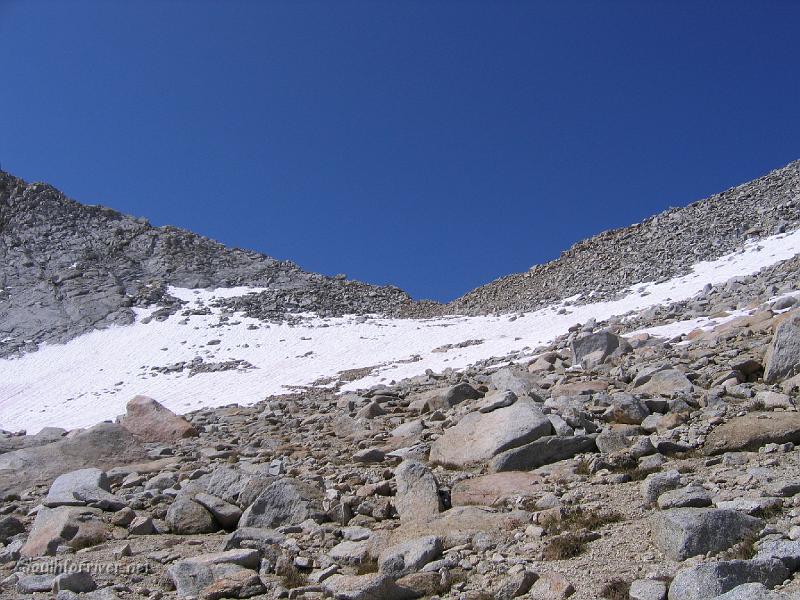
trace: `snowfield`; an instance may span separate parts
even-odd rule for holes
[[[360,369],[359,378],[342,386],[346,391],[421,374],[427,369],[463,368],[483,359],[514,354],[516,360],[534,355],[534,349],[567,332],[570,326],[595,318],[599,321],[694,296],[707,284],[720,284],[731,278],[752,273],[800,253],[800,230],[752,242],[736,253],[695,266],[692,273],[663,283],[633,285],[621,300],[574,306],[569,301],[537,311],[514,316],[455,317],[411,320],[360,317],[312,318],[298,326],[266,324],[240,315],[229,315],[229,321],[220,321],[221,310],[211,308],[211,315],[181,316],[183,310],[163,321],[142,322],[153,310],[138,310],[136,324],[92,332],[63,345],[50,345],[25,356],[0,361],[0,428],[34,433],[47,426],[70,428],[89,426],[124,413],[127,400],[138,394],[149,395],[180,414],[206,406],[255,403],[270,395],[282,393],[323,381],[334,382],[342,371]],[[171,293],[191,303],[186,308],[208,307],[215,298],[239,296],[257,290],[245,288],[194,290],[172,288]],[[245,361],[254,367],[209,373],[169,372],[155,370],[200,357],[207,363]],[[669,337],[700,327],[709,328],[723,320],[695,319],[648,330]],[[481,341],[460,347],[443,348],[472,340]]]

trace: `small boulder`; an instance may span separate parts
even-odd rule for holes
[[[438,489],[438,483],[432,472],[422,463],[412,460],[406,460],[395,469],[395,479],[397,483],[397,492],[394,498],[394,506],[402,521],[423,520],[437,515],[444,509]]]
[[[489,462],[489,472],[516,471],[526,471],[573,457],[577,454],[597,451],[594,436],[577,435],[568,437],[556,436],[546,436],[522,446],[508,450],[497,455]]]
[[[239,522],[239,527],[256,527],[273,528],[283,525],[295,525],[310,519],[320,522],[325,521],[325,511],[323,507],[323,492],[319,485],[291,478],[286,478],[274,482],[259,495],[250,507],[246,509]]]
[[[165,521],[173,533],[181,535],[191,535],[214,532],[218,530],[218,526],[215,521],[212,515],[208,510],[188,496],[183,495],[177,497],[170,506],[166,514]]]
[[[387,549],[379,556],[379,570],[395,579],[417,571],[433,560],[437,559],[442,554],[442,539],[436,536],[426,536],[413,539]]]
[[[653,534],[655,544],[672,560],[682,560],[709,552],[716,553],[729,548],[750,534],[758,532],[765,523],[761,520],[735,511],[709,508],[679,508],[662,512],[657,516]]]
[[[571,348],[573,356],[573,364],[580,364],[583,369],[590,370],[603,363],[612,356],[619,356],[631,352],[632,348],[628,342],[622,338],[609,331],[602,331],[590,334],[574,339],[571,344]]]

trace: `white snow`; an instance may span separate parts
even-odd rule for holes
[[[533,349],[565,333],[570,326],[596,317],[597,321],[693,296],[707,284],[718,284],[736,276],[749,274],[800,253],[800,230],[760,240],[718,260],[696,264],[692,273],[660,284],[634,284],[623,299],[578,306],[566,302],[519,316],[454,317],[418,320],[347,317],[326,319],[314,318],[298,326],[266,324],[236,314],[228,322],[220,324],[218,310],[213,308],[211,315],[189,317],[186,325],[180,313],[160,322],[142,323],[142,319],[153,311],[138,310],[137,323],[89,333],[63,345],[46,345],[38,351],[15,359],[0,360],[0,428],[35,432],[46,426],[85,427],[124,413],[126,402],[137,393],[152,396],[176,412],[185,412],[205,406],[254,403],[272,394],[282,393],[350,369],[376,367],[364,377],[348,384],[343,389],[356,389],[417,375],[428,369],[462,368],[483,359],[519,352],[524,356],[533,355]],[[253,370],[202,373],[189,378],[188,373],[153,374],[150,369],[193,359],[199,355],[208,363],[242,358],[257,367]],[[214,298],[235,297],[257,290],[243,288],[192,290],[174,288],[170,292],[195,306],[206,305]],[[703,319],[667,326],[660,335],[674,335],[711,323]],[[438,347],[478,339],[483,343],[441,352],[431,352]],[[210,340],[222,340],[219,345],[207,345]]]

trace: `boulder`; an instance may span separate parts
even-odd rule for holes
[[[177,562],[168,568],[167,573],[172,580],[179,598],[200,597],[209,599],[220,598],[246,598],[266,592],[257,574],[260,560],[258,551],[250,549],[234,550],[197,556]]]
[[[530,570],[525,569],[517,571],[506,573],[501,579],[493,594],[494,600],[510,600],[524,596],[528,592],[538,579],[538,574]]]
[[[214,470],[205,486],[208,493],[243,509],[247,508],[268,487],[278,479],[273,476],[269,475],[267,465],[254,465],[246,467],[243,465],[235,468],[226,466],[218,467]]]
[[[484,534],[490,536],[506,536],[530,524],[532,515],[525,511],[498,512],[477,506],[457,506],[427,520],[415,520],[404,523],[391,533],[390,546],[416,538],[432,535],[442,538],[445,549],[470,542],[476,534]]]
[[[756,558],[763,559],[770,559],[774,558],[782,561],[792,573],[800,569],[800,540],[768,540],[759,544]]]
[[[714,429],[707,435],[704,446],[704,452],[709,455],[722,454],[728,452],[746,450],[755,450],[769,443],[783,444],[787,442],[800,443],[800,413],[794,412],[753,412],[740,417],[735,417]]]
[[[698,507],[696,508],[712,506],[712,498],[709,492],[700,486],[693,485],[668,491],[665,492],[658,497],[657,502],[659,509],[666,510],[675,508]]]
[[[684,373],[676,369],[666,369],[652,373],[649,377],[646,382],[635,388],[635,392],[670,397],[676,394],[686,393],[690,393],[694,390],[694,386]]]
[[[272,529],[252,527],[240,527],[225,538],[224,550],[243,549],[258,549],[262,555],[270,554],[270,550],[279,549],[281,544],[285,541],[285,535]]]
[[[641,432],[639,427],[632,425],[613,425],[605,427],[595,439],[595,443],[600,452],[607,454],[621,452],[628,449],[636,442],[639,437]]]
[[[165,521],[173,533],[183,535],[191,535],[216,532],[219,528],[212,515],[207,509],[187,495],[181,495],[171,504],[166,514]]]
[[[526,471],[573,457],[577,454],[597,451],[594,436],[579,435],[566,437],[558,436],[546,436],[522,446],[508,450],[497,455],[489,462],[489,472],[516,471]]]
[[[649,504],[654,504],[662,494],[670,490],[680,488],[681,476],[677,470],[665,471],[667,472],[654,473],[647,476],[641,485],[641,493],[645,501]]]
[[[645,402],[629,394],[620,392],[616,393],[611,396],[611,405],[603,415],[605,420],[621,424],[639,425],[650,415],[650,411],[647,407]]]
[[[442,511],[443,507],[438,488],[438,483],[432,472],[422,463],[412,460],[406,460],[395,469],[395,479],[397,483],[397,492],[394,498],[394,506],[402,521],[425,519],[438,515]]]
[[[672,560],[682,560],[709,552],[716,553],[727,549],[740,541],[748,535],[758,532],[765,523],[761,520],[735,511],[709,508],[679,508],[662,512],[656,518],[653,534],[654,543]]]
[[[76,549],[103,542],[106,538],[107,530],[96,509],[62,506],[55,508],[41,508],[37,514],[30,534],[25,544],[20,551],[21,556],[29,558],[55,554],[57,547],[63,544],[68,544]]]
[[[628,596],[630,600],[667,600],[667,586],[664,581],[649,579],[637,579],[631,583]]]
[[[387,575],[379,573],[361,575],[343,575],[337,574],[325,579],[322,585],[326,592],[336,600],[404,600],[415,597],[412,591],[399,586]]]
[[[484,413],[493,412],[491,411],[513,405],[517,401],[517,397],[515,393],[509,390],[498,391],[486,396],[481,402],[478,408],[479,412]]]
[[[560,382],[551,388],[552,397],[556,398],[564,396],[585,396],[597,393],[605,392],[609,386],[609,382],[603,379],[593,379],[589,380]]]
[[[307,520],[312,519],[318,522],[325,520],[325,511],[322,506],[323,500],[323,492],[319,485],[314,484],[290,478],[285,478],[275,482],[265,489],[245,511],[239,522],[239,527],[259,527],[272,528],[284,525],[295,525]]]
[[[337,564],[349,566],[356,566],[360,565],[366,561],[368,557],[370,548],[368,541],[360,541],[344,540],[336,545],[328,552],[328,556]]]
[[[380,448],[367,448],[355,452],[352,457],[352,461],[359,463],[377,463],[385,461],[385,454]]]
[[[204,493],[199,493],[194,496],[193,500],[205,508],[222,527],[227,530],[235,529],[242,515],[242,511],[235,505],[227,502],[215,496]]]
[[[574,339],[571,344],[574,365],[580,364],[583,369],[590,370],[603,363],[611,356],[619,356],[632,351],[632,347],[622,338],[608,331],[602,331]]]
[[[53,582],[52,591],[56,593],[64,590],[76,593],[85,593],[94,591],[97,587],[96,583],[89,572],[79,570],[74,572],[64,573],[56,576]]]
[[[17,583],[17,590],[24,594],[32,594],[38,592],[51,592],[55,578],[52,574],[33,574],[31,575],[24,575],[20,577]]]
[[[738,586],[726,593],[715,597],[713,600],[798,600],[796,595],[789,595],[773,591],[768,588],[761,583],[748,583]]]
[[[380,572],[386,574],[395,579],[417,571],[433,560],[437,559],[441,555],[443,546],[441,538],[436,536],[426,536],[413,539],[387,549],[381,553],[378,560]]]
[[[190,437],[196,437],[199,432],[187,421],[162,405],[155,400],[144,396],[136,396],[128,402],[125,415],[117,420],[119,424],[139,439],[149,442],[171,442]]]
[[[468,383],[462,382],[450,387],[442,396],[444,408],[450,408],[466,400],[472,400],[480,398],[484,395]]]
[[[770,588],[783,582],[790,574],[781,561],[774,559],[768,560],[741,560],[723,561],[704,564],[679,571],[670,585],[668,600],[708,600],[730,591],[737,587],[747,583],[761,583]]]
[[[508,472],[494,473],[469,479],[464,479],[454,484],[451,491],[451,502],[453,506],[477,505],[490,506],[497,504],[510,497],[530,497],[543,493],[543,479],[540,475],[519,471],[510,471]]]
[[[7,544],[11,538],[25,531],[25,528],[22,522],[16,517],[12,515],[0,517],[0,544]]]
[[[539,579],[535,582],[528,593],[528,597],[534,600],[561,600],[570,597],[575,593],[575,589],[571,583],[562,575],[558,573],[549,572],[541,575]]]
[[[552,432],[552,426],[546,416],[530,401],[520,400],[512,405],[485,414],[476,411],[465,415],[458,424],[448,430],[431,445],[430,460],[435,463],[453,467],[461,467],[486,461],[504,451],[531,442]]]
[[[95,468],[90,468],[69,472],[57,477],[51,486],[47,495],[43,502],[46,507],[54,508],[58,506],[83,506],[88,505],[106,510],[119,510],[125,507],[125,503],[110,492],[110,486],[105,472]]]
[[[794,376],[800,373],[800,312],[796,312],[790,317],[786,318],[776,329],[767,351],[764,379],[767,383],[775,383]]]

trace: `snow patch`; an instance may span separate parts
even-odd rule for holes
[[[707,284],[720,284],[735,276],[750,274],[800,253],[800,230],[747,243],[742,250],[716,260],[698,263],[689,274],[664,282],[631,286],[622,299],[579,306],[568,305],[570,300],[510,319],[508,315],[473,317],[455,316],[431,319],[391,319],[368,317],[311,318],[298,325],[268,324],[237,314],[221,321],[222,311],[211,306],[214,300],[261,291],[244,287],[211,290],[169,289],[171,294],[188,302],[187,309],[208,308],[212,314],[183,317],[182,310],[162,321],[141,322],[154,310],[137,310],[137,323],[91,332],[62,345],[46,345],[35,353],[0,361],[0,428],[34,433],[46,426],[85,427],[124,413],[127,400],[138,394],[152,396],[177,413],[234,403],[245,405],[322,380],[329,381],[345,370],[364,369],[368,374],[343,386],[347,391],[422,374],[427,369],[463,368],[484,359],[516,353],[522,357],[531,356],[535,347],[548,343],[576,324],[595,318],[599,321],[694,296]],[[233,370],[198,374],[190,378],[187,372],[170,372],[162,368],[201,357],[206,363],[245,360],[256,368],[247,371]],[[671,336],[686,332],[685,327],[711,326],[711,320],[669,325],[659,335]],[[484,340],[481,344],[465,345],[442,352],[433,350],[475,339]]]

